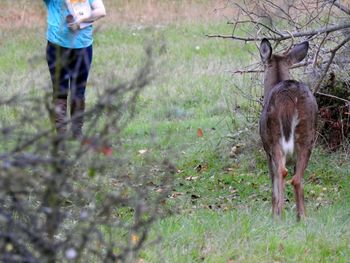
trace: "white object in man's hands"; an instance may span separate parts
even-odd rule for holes
[[[91,7],[89,1],[90,0],[79,0],[81,1],[73,0],[65,0],[67,7],[70,13],[74,18],[74,20],[75,20],[81,17],[83,18],[90,17],[91,15]],[[80,29],[82,29],[92,25],[92,22],[84,22],[80,24]]]

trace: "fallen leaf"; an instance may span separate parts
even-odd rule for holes
[[[112,156],[113,152],[113,151],[112,147],[107,146],[103,146],[105,147],[102,147],[100,151],[103,155],[108,156]]]
[[[131,241],[133,245],[136,245],[138,243],[139,239],[139,238],[136,234],[132,234],[131,237]]]
[[[137,152],[141,155],[142,155],[148,152],[148,150],[146,149],[142,149]]]
[[[238,190],[234,188],[233,188],[229,190],[231,192],[229,193],[234,193],[238,192]]]
[[[85,139],[81,141],[81,145],[83,145],[87,146],[94,151],[98,153],[101,153],[106,156],[112,156],[113,152],[113,148],[110,146],[100,146],[97,141],[92,138],[85,138]]]
[[[208,168],[208,164],[204,163],[205,164],[200,164],[195,167],[196,172],[199,173],[207,170]]]
[[[198,176],[188,176],[190,177],[186,177],[185,180],[192,181],[194,181],[198,179]]]
[[[175,198],[182,195],[184,194],[180,192],[173,192],[170,196],[170,198]]]
[[[203,137],[204,133],[203,135],[203,130],[200,128],[198,128],[197,131],[197,137]]]
[[[86,139],[82,140],[81,144],[84,145],[92,145],[92,140],[88,138],[84,138]]]
[[[234,158],[235,157],[239,154],[242,153],[243,147],[244,149],[245,144],[241,143],[241,144],[234,145],[231,149],[230,154],[229,153],[230,158]]]
[[[116,187],[120,187],[121,185],[121,184],[118,180],[114,179],[111,179],[110,182],[111,186]]]
[[[160,188],[159,188],[155,191],[158,193],[163,193],[165,190],[166,189]]]

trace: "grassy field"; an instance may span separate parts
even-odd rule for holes
[[[225,20],[185,19],[181,22],[174,19],[160,23],[136,21],[120,24],[112,23],[103,25],[96,35],[94,47],[94,61],[87,93],[87,105],[92,105],[100,91],[112,83],[116,84],[130,79],[143,62],[145,46],[150,45],[157,51],[161,49],[157,62],[156,77],[151,84],[140,96],[135,117],[124,130],[123,139],[129,151],[138,156],[139,150],[147,150],[146,154],[161,158],[165,156],[172,160],[178,171],[174,183],[173,192],[165,205],[173,214],[157,222],[152,228],[150,240],[161,237],[161,242],[148,246],[140,253],[140,262],[350,262],[350,186],[349,179],[350,171],[349,156],[341,153],[328,153],[320,146],[315,149],[305,176],[305,194],[308,217],[304,222],[297,223],[295,219],[295,203],[291,184],[287,186],[285,215],[281,221],[272,221],[270,201],[271,190],[265,157],[258,140],[256,126],[250,127],[243,116],[252,114],[251,104],[237,93],[235,85],[243,89],[250,87],[250,76],[233,76],[228,72],[251,61],[251,53],[257,53],[255,46],[242,43],[206,38],[206,33],[230,32],[230,26],[225,24]],[[44,58],[45,48],[44,27],[38,27],[3,31],[3,37],[0,41],[0,92],[6,96],[28,93],[40,95],[46,89],[50,89],[49,77]],[[0,112],[1,122],[10,122],[17,117],[13,109],[5,109]],[[242,151],[233,158],[229,157],[230,148],[238,143],[242,143]],[[232,140],[228,135],[244,130],[241,137]],[[203,136],[197,136],[198,129],[203,130]]]

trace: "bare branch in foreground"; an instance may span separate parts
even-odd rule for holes
[[[6,108],[9,112],[15,111],[17,118],[9,120],[3,120],[0,124],[0,192],[0,262],[116,262],[118,258],[123,262],[133,262],[148,239],[148,233],[155,220],[167,214],[161,207],[170,192],[173,175],[176,170],[167,158],[149,157],[143,159],[142,164],[138,163],[122,139],[122,132],[135,114],[139,93],[143,91],[154,77],[153,73],[156,66],[151,50],[148,49],[144,64],[131,82],[102,88],[100,97],[84,114],[86,126],[83,139],[74,139],[71,134],[58,135],[50,124],[49,117],[53,108],[48,99],[49,95],[28,97],[23,95],[0,101],[0,109]]]

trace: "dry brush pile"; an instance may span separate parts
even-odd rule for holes
[[[274,42],[275,50],[287,50],[295,44],[308,40],[310,44],[309,55],[304,61],[294,66],[299,78],[308,83],[317,98],[320,110],[320,126],[319,131],[321,140],[332,150],[340,148],[350,150],[350,36],[350,5],[349,1],[327,0],[281,0],[277,1],[265,0],[252,1],[248,0],[235,1],[227,0],[226,8],[236,9],[236,14],[228,23],[232,25],[232,33],[227,35],[221,34],[209,35],[209,37],[216,37],[257,44],[264,38]],[[253,74],[253,85],[262,87],[260,74],[263,70],[257,51],[252,54],[254,60],[259,62],[235,70],[233,74]],[[246,97],[251,98],[252,103],[256,105],[256,100],[249,89],[246,93]],[[244,93],[240,88],[238,93]]]

